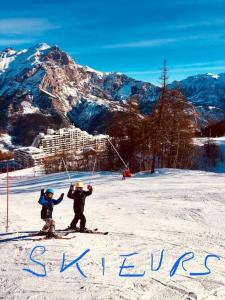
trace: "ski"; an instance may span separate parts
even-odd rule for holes
[[[90,231],[92,230],[86,232],[82,232],[80,233],[94,234],[104,235],[108,235],[110,233],[108,232],[94,231]]]
[[[80,232],[80,229],[78,228],[75,230],[68,229],[60,230],[56,230],[56,232],[75,233],[84,233],[93,234],[108,235],[109,232],[106,232],[98,231],[98,228],[92,229],[94,230],[88,229],[84,230],[86,231]]]
[[[69,233],[70,232],[66,232],[64,233],[56,234],[51,236],[46,234],[34,234],[27,236],[28,237],[24,239],[26,240],[39,241],[43,240],[58,239],[62,239],[69,240],[75,238],[75,236],[70,237],[66,237]],[[35,238],[33,237],[38,237],[41,236],[40,238]]]
[[[77,227],[76,229],[70,229],[68,228],[60,230],[56,230],[56,232],[65,233],[77,233],[78,232],[79,233],[80,232],[80,228]],[[96,229],[90,230],[95,232],[98,231],[98,228],[94,228]],[[85,232],[89,230],[87,228]]]
[[[64,237],[68,234],[64,235],[58,235],[50,237],[46,236],[45,236],[41,238],[36,239],[32,239],[33,241],[37,241],[50,240],[55,239],[66,240],[70,240],[75,238],[77,236],[68,237]]]
[[[82,232],[79,233],[82,233],[93,234],[108,235],[109,232],[106,232],[98,231],[98,229],[90,230],[92,229],[88,229]]]
[[[27,236],[30,237],[40,236],[44,237],[41,239],[59,239],[63,238],[63,237],[68,235],[71,232],[67,232],[58,234],[58,233],[54,235],[51,236],[47,233],[41,231],[34,233],[33,233]]]
[[[47,232],[45,233],[41,231],[36,231],[38,232],[34,232],[28,235],[32,237],[33,236],[46,236],[47,234]]]

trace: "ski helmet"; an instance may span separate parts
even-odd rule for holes
[[[77,182],[75,186],[77,187],[75,188],[83,188],[84,186],[83,182]]]
[[[50,188],[49,187],[46,191],[46,193],[50,193],[54,194],[54,189]]]

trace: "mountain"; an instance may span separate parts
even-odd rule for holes
[[[210,73],[206,73],[208,74],[203,74],[189,77],[183,80],[179,81],[175,81],[169,86],[173,88],[178,84],[181,90],[188,100],[192,102],[195,106],[200,115],[203,125],[209,118],[214,121],[219,121],[224,118],[225,106],[225,73],[217,75]]]
[[[150,83],[136,80],[121,73],[105,73],[96,71],[86,66],[79,65],[66,53],[56,46],[51,46],[43,43],[18,52],[10,48],[0,51],[0,131],[13,137],[13,144],[29,145],[38,132],[45,131],[47,127],[58,128],[73,123],[77,126],[91,133],[96,131],[104,133],[112,115],[116,111],[125,109],[125,104],[131,97],[137,100],[143,113],[150,112],[158,97],[160,88]],[[201,116],[203,121],[209,116],[216,120],[222,120],[225,106],[225,73],[214,77],[211,73],[191,77],[179,82],[173,82],[170,86],[171,88],[178,84],[189,100],[194,103]]]
[[[15,136],[15,143],[25,144],[29,144],[38,131],[44,130],[49,126],[56,128],[62,126],[66,126],[71,122],[76,124],[77,126],[90,132],[97,131],[102,132],[106,129],[108,120],[113,112],[124,109],[124,104],[130,96],[136,95],[141,107],[146,110],[150,109],[151,105],[157,97],[159,88],[151,84],[135,80],[120,73],[106,73],[98,72],[88,67],[79,65],[68,55],[56,46],[51,47],[46,44],[40,44],[28,49],[18,52],[11,49],[6,49],[0,53],[0,126],[1,130]],[[24,131],[29,134],[24,136]]]

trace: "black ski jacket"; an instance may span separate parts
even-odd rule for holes
[[[91,187],[88,191],[80,190],[82,191],[76,190],[74,192],[71,186],[67,195],[67,197],[74,200],[74,203],[73,208],[75,213],[79,214],[83,214],[84,210],[85,202],[86,197],[92,194],[92,189]]]
[[[65,194],[61,194],[60,198],[56,200],[54,199],[49,198],[45,195],[44,190],[41,190],[41,194],[38,202],[41,206],[42,205],[41,215],[41,219],[43,219],[43,220],[48,218],[52,218],[52,216],[54,205],[56,205],[60,203],[63,199],[63,195]]]

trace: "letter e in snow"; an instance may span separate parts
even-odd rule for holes
[[[128,254],[122,255],[119,256],[124,257],[124,259],[121,266],[120,265],[120,269],[119,276],[122,277],[143,277],[145,274],[145,272],[141,273],[123,273],[123,270],[126,269],[133,269],[134,267],[134,265],[125,265],[127,258],[128,257],[129,257],[139,254],[137,253],[132,253]]]

